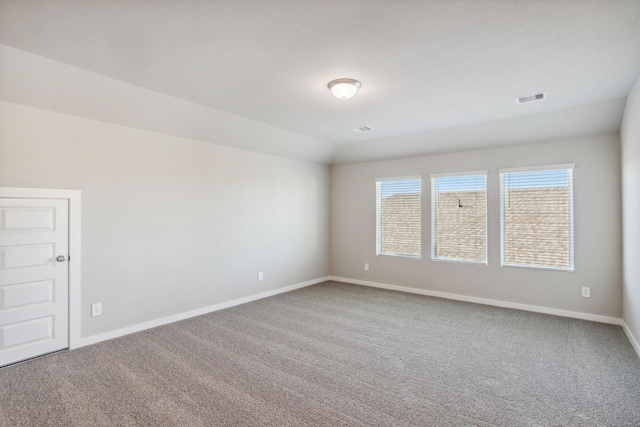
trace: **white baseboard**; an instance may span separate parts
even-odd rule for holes
[[[592,321],[603,323],[618,325],[623,325],[622,319],[618,318],[592,314],[524,304],[505,301],[482,298],[422,289],[380,283],[340,277],[331,276],[329,280],[359,285],[379,288],[423,295],[474,303],[541,313]]]
[[[169,316],[103,333],[82,338],[77,348],[93,344],[160,326],[198,316],[239,305],[298,289],[309,286],[329,280],[329,277],[322,277],[316,279],[276,289],[221,303]]]
[[[640,357],[640,345],[638,341],[634,336],[625,321],[623,319],[622,324],[622,328],[631,344],[634,349],[639,357]]]

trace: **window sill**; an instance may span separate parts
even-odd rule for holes
[[[556,271],[561,272],[572,273],[576,270],[573,268],[564,268],[548,266],[525,265],[515,264],[501,264],[501,267],[514,268],[523,268],[541,270]]]
[[[487,266],[489,262],[485,261],[481,261],[461,260],[455,259],[437,258],[433,258],[432,256],[431,261],[441,262],[454,263],[463,264],[480,265]]]
[[[377,253],[376,256],[384,256],[400,258],[415,259],[420,259],[423,257],[419,256],[408,255],[398,254],[393,254],[381,253]]]

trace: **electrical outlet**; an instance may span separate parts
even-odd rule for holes
[[[99,316],[102,314],[102,308],[101,303],[95,303],[91,305],[91,315],[92,317]]]
[[[588,287],[582,287],[582,297],[586,298],[590,298],[590,288]]]
[[[369,271],[369,264],[367,263],[364,264],[364,269],[365,271]]]
[[[263,280],[263,272],[259,272],[258,275],[258,279],[256,280],[261,281]]]

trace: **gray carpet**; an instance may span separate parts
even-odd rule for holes
[[[640,426],[640,362],[620,327],[596,323],[329,282],[88,347],[56,354],[0,369],[0,425],[7,426],[255,426]]]

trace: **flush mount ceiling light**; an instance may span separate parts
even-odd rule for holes
[[[332,81],[328,83],[328,87],[332,92],[335,97],[342,99],[347,99],[352,97],[356,92],[358,88],[360,88],[361,84],[359,81],[352,79],[344,78],[340,78]]]

